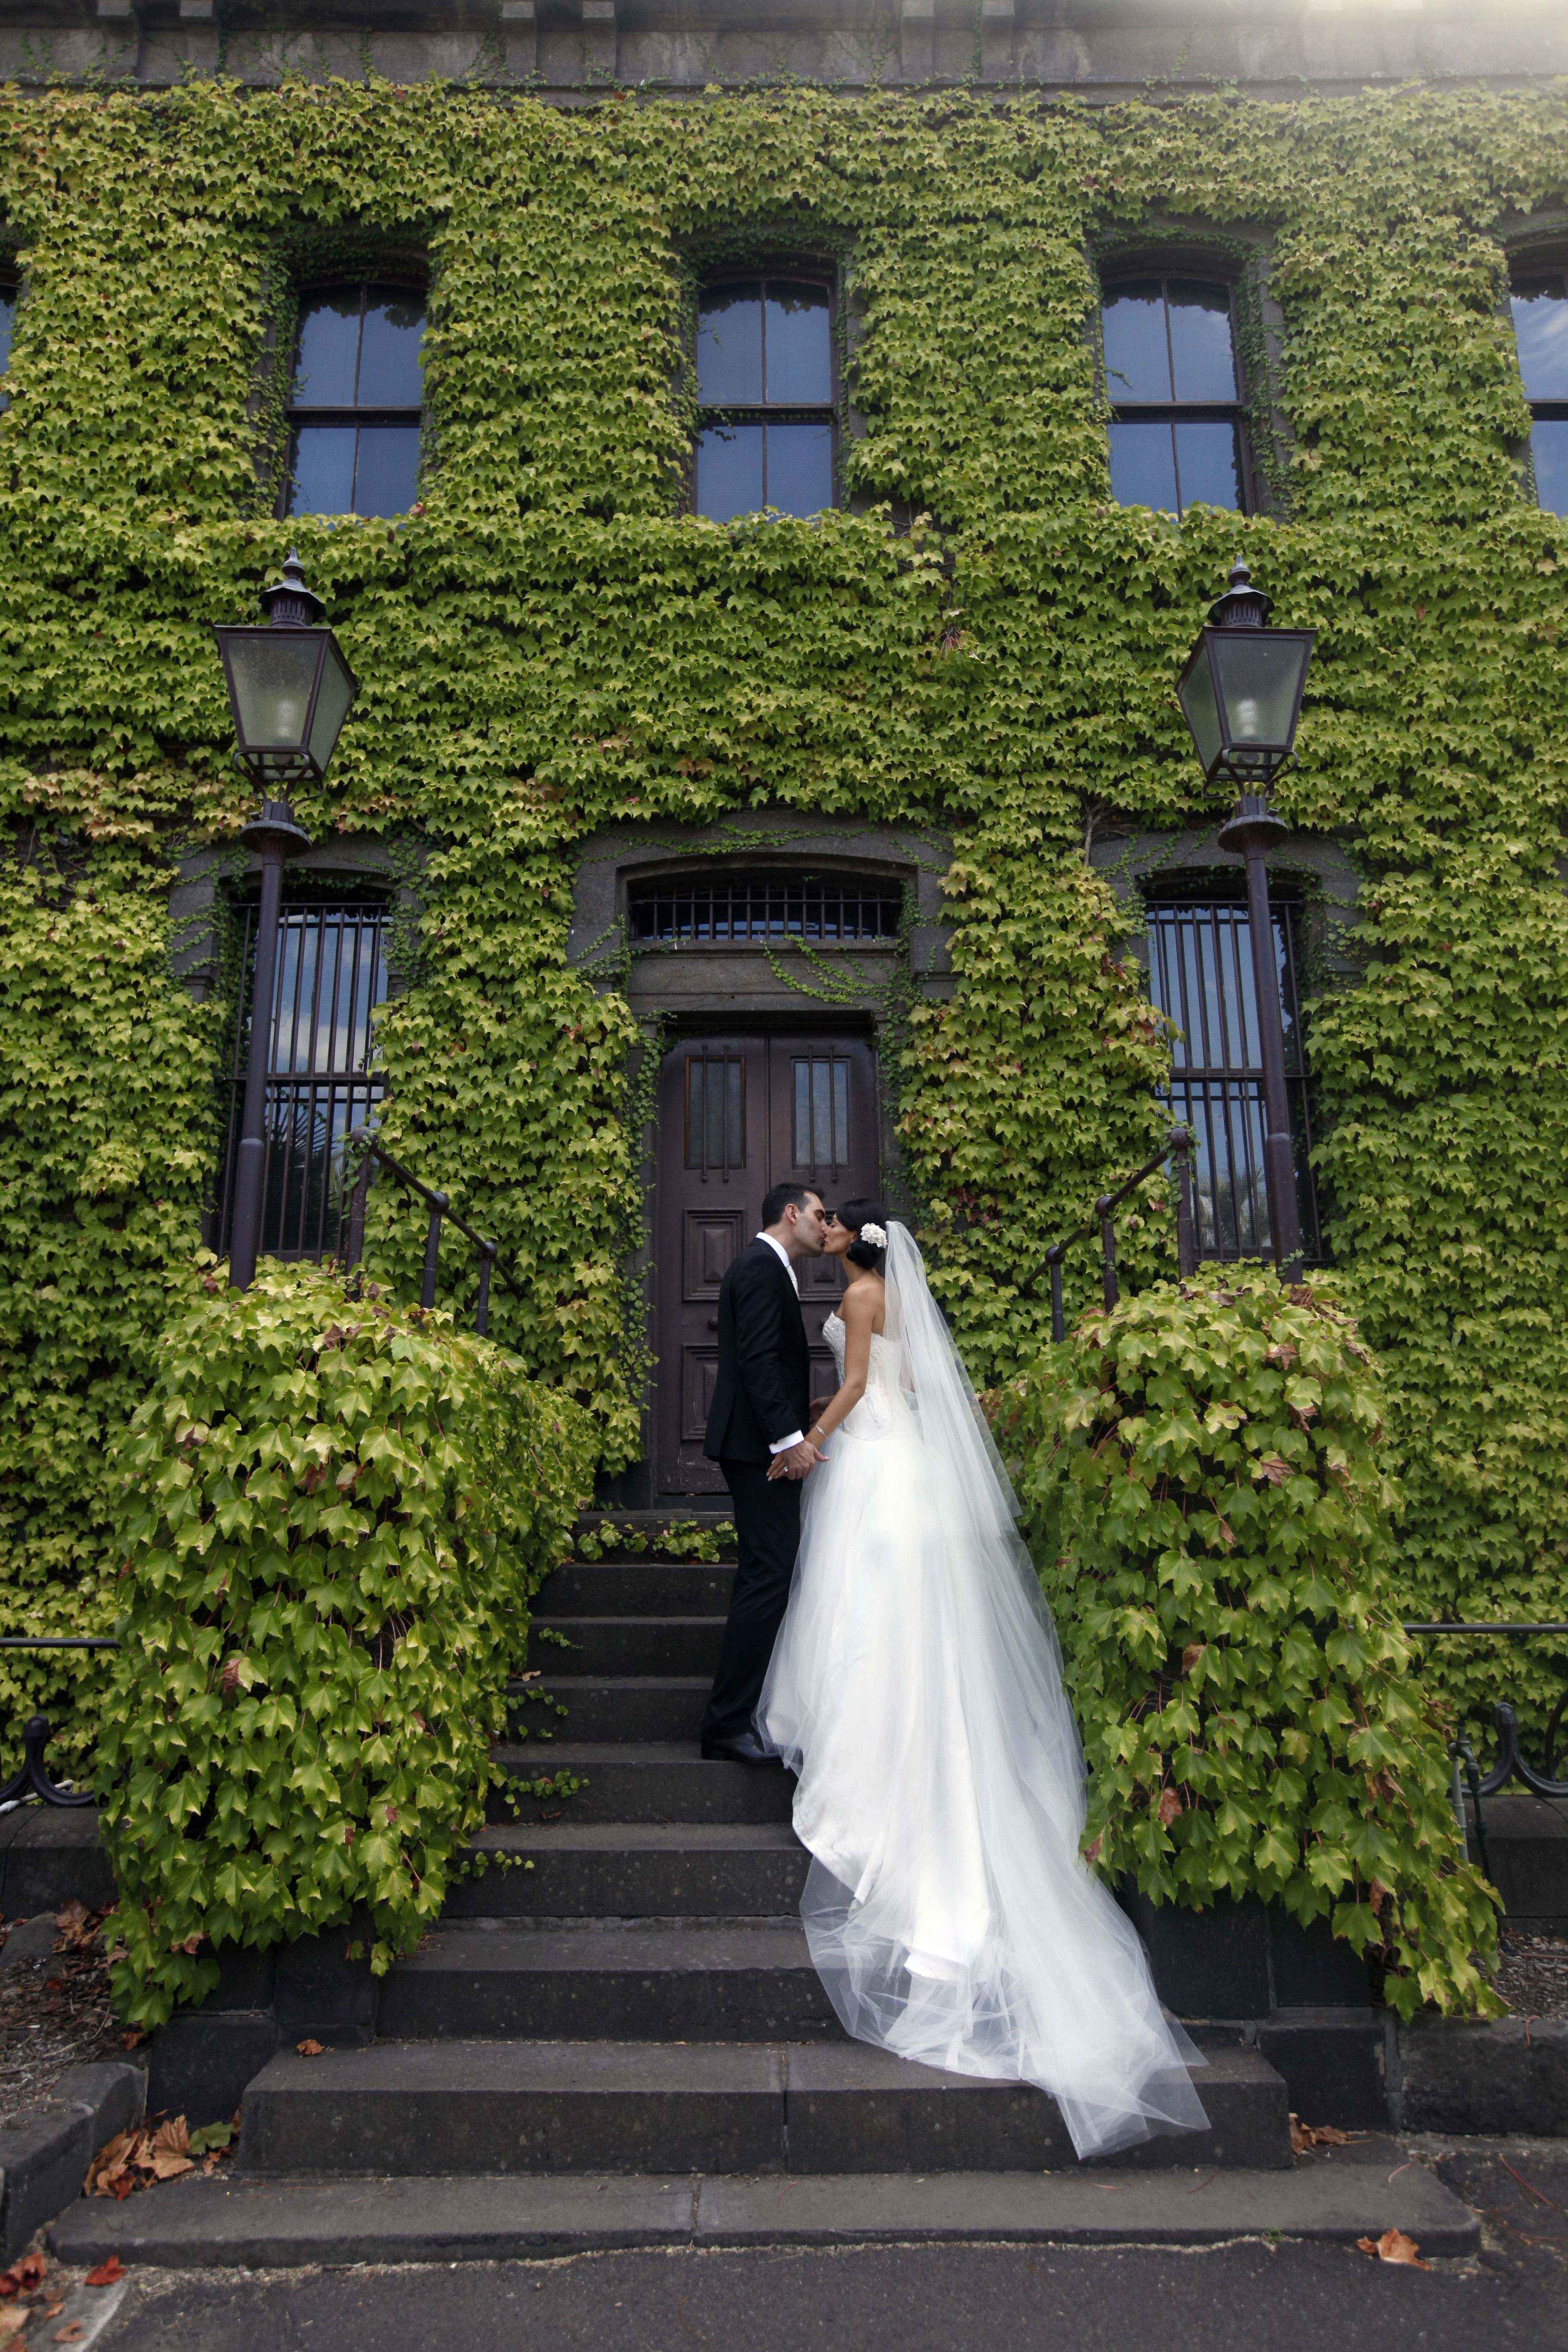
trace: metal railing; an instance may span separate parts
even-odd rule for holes
[[[1173,1126],[1163,1149],[1110,1192],[1096,1199],[1093,1216],[1056,1241],[1046,1253],[1044,1262],[1050,1276],[1052,1340],[1060,1342],[1065,1337],[1061,1265],[1066,1250],[1099,1228],[1101,1242],[1103,1301],[1107,1310],[1115,1307],[1119,1295],[1113,1211],[1143,1182],[1173,1158],[1176,1162],[1178,1270],[1184,1279],[1196,1272],[1199,1261],[1194,1211],[1192,1160],[1194,1139],[1191,1128]]]
[[[51,1780],[44,1769],[43,1753],[54,1727],[49,1718],[39,1712],[29,1718],[23,1730],[23,1763],[17,1773],[0,1788],[0,1807],[35,1796],[47,1805],[64,1809],[83,1808],[95,1802],[92,1791],[77,1792]],[[112,1650],[121,1646],[114,1637],[37,1637],[0,1635],[0,1650]]]
[[[447,1192],[427,1186],[363,1129],[350,1135],[348,1145],[363,1154],[350,1200],[343,1259],[345,1271],[358,1265],[363,1255],[366,1203],[372,1166],[378,1161],[400,1187],[424,1200],[429,1212],[423,1272],[420,1304],[426,1311],[435,1306],[442,1223],[448,1222],[468,1238],[481,1261],[473,1328],[480,1336],[487,1334],[490,1285],[493,1270],[515,1297],[524,1295],[504,1268],[498,1265],[498,1241],[483,1236],[452,1208]]]
[[[1463,1795],[1468,1791],[1474,1811],[1477,1844],[1483,1874],[1490,1877],[1483,1800],[1499,1793],[1516,1778],[1529,1792],[1546,1800],[1568,1800],[1568,1780],[1553,1777],[1557,1745],[1568,1706],[1567,1686],[1547,1719],[1541,1770],[1534,1769],[1520,1753],[1518,1713],[1509,1702],[1497,1702],[1492,1718],[1499,1734],[1499,1759],[1483,1776],[1469,1737],[1461,1732],[1451,1744],[1453,1808],[1467,1854],[1469,1849]],[[1404,1632],[1414,1638],[1468,1636],[1516,1638],[1546,1635],[1568,1636],[1568,1622],[1405,1622]]]

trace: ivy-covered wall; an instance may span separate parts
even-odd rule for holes
[[[1087,810],[1145,829],[1212,820],[1171,692],[1192,628],[1238,550],[1319,649],[1284,814],[1349,846],[1362,871],[1361,983],[1316,1007],[1310,1047],[1331,1243],[1389,1374],[1407,1599],[1421,1612],[1561,1614],[1568,1532],[1568,913],[1559,867],[1568,782],[1568,670],[1561,640],[1568,530],[1531,504],[1515,453],[1528,427],[1503,303],[1505,225],[1568,194],[1568,89],[1108,105],[768,89],[571,109],[451,87],[191,85],[157,96],[68,89],[0,103],[0,207],[24,281],[0,448],[0,788],[14,825],[0,952],[0,1608],[14,1622],[91,1624],[110,1612],[99,1444],[130,1405],[215,1161],[218,1024],[169,978],[165,884],[182,848],[234,835],[245,813],[207,624],[242,616],[293,540],[364,687],[324,793],[300,806],[313,834],[382,835],[421,852],[417,950],[381,1030],[395,1139],[500,1237],[527,1297],[497,1297],[497,1335],[594,1405],[612,1469],[636,1453],[641,1330],[628,1329],[624,1255],[640,1217],[625,998],[595,992],[564,960],[574,846],[595,825],[771,806],[951,829],[953,1000],[916,1011],[898,1080],[903,1158],[945,1298],[983,1382],[1008,1371],[1043,1318],[1017,1285],[1043,1243],[1155,1133],[1163,1046],[1084,841]],[[1096,253],[1195,231],[1249,238],[1268,286],[1279,513],[1166,520],[1111,506],[1093,341]],[[851,401],[845,509],[813,520],[716,525],[679,511],[691,389],[680,373],[694,267],[757,250],[834,258],[841,273]],[[397,522],[273,520],[290,273],[411,246],[429,253],[428,458],[419,506]],[[382,1271],[412,1276],[413,1223],[376,1243]],[[1133,1244],[1145,1268],[1163,1244],[1157,1217]]]

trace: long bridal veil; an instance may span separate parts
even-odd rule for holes
[[[1207,2121],[1186,2073],[1203,2059],[1161,2009],[1135,1929],[1079,1855],[1085,1812],[1081,1751],[1064,1689],[1056,1633],[1019,1532],[1011,1487],[907,1227],[889,1225],[885,1336],[874,1343],[868,1392],[829,1444],[827,1463],[807,1481],[795,1586],[757,1717],[767,1740],[798,1772],[795,1825],[813,1856],[801,1910],[814,1962],[847,2032],[907,2058],[956,2072],[1034,2083],[1056,2096],[1080,2157],[1108,2152],[1163,2129],[1202,2128]]]

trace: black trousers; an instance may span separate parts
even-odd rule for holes
[[[738,1562],[718,1669],[702,1727],[702,1741],[732,1740],[750,1727],[788,1598],[800,1534],[801,1483],[790,1479],[768,1480],[766,1464],[725,1459],[720,1465],[731,1497],[738,1540]]]

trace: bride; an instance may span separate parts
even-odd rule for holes
[[[848,2033],[936,2068],[1036,2084],[1057,2099],[1080,2158],[1107,2153],[1160,2131],[1206,2126],[1186,2069],[1204,2061],[1180,2028],[1163,2016],[1135,1929],[1079,1855],[1085,1811],[1081,1752],[1062,1684],[1056,1634],[1017,1528],[1013,1494],[909,1233],[869,1200],[835,1212],[824,1245],[846,1263],[842,1307],[824,1323],[841,1383],[808,1435],[826,1454],[806,1483],[795,1579],[755,1717],[763,1742],[798,1774],[794,1826],[813,1856],[801,1911],[814,1963]]]

